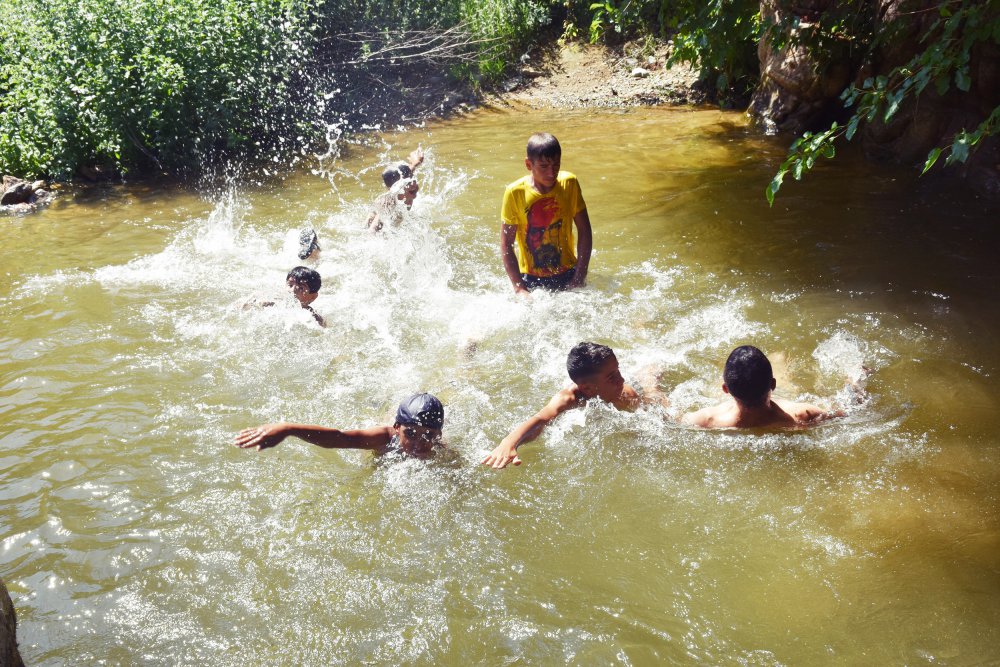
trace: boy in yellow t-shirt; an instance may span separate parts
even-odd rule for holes
[[[501,253],[505,270],[517,294],[527,294],[530,290],[541,288],[556,291],[584,286],[592,248],[592,231],[588,213],[576,176],[569,172],[560,171],[561,148],[557,139],[549,133],[535,133],[528,139],[525,165],[530,173],[506,187],[502,205]],[[577,239],[574,245],[573,224],[577,230]]]

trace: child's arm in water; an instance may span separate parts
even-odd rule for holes
[[[829,409],[825,409],[810,403],[792,403],[779,398],[774,398],[773,400],[787,410],[791,407],[795,412],[796,419],[803,425],[813,425],[830,419],[843,417],[847,416],[847,407],[842,407],[835,405]],[[859,406],[865,403],[869,397],[866,388],[866,380],[874,371],[870,368],[862,365],[856,374],[847,374],[845,387],[849,393],[848,403],[855,406]]]
[[[517,447],[538,437],[544,428],[560,414],[567,410],[578,406],[580,402],[574,389],[564,389],[557,393],[542,410],[512,430],[492,452],[483,459],[482,464],[498,469],[505,467],[509,464],[520,465],[521,461],[517,454]]]
[[[585,209],[578,212],[574,217],[577,233],[577,261],[574,275],[566,288],[570,289],[581,287],[585,285],[588,268],[592,252],[592,229],[588,211]]]
[[[323,448],[380,449],[389,443],[393,434],[391,426],[384,426],[345,431],[324,426],[289,423],[273,423],[242,430],[235,438],[234,445],[240,448],[254,448],[258,450],[274,447],[287,437],[292,436]]]
[[[664,371],[665,370],[649,364],[638,371],[637,376],[638,385],[641,390],[641,403],[647,405],[658,405],[666,408],[670,407],[669,397],[660,389],[661,378]]]

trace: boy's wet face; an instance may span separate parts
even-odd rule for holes
[[[555,185],[560,169],[561,158],[557,156],[553,158],[543,156],[536,159],[527,158],[525,161],[526,166],[531,173],[532,178],[535,185],[550,189]]]
[[[430,455],[436,445],[441,444],[442,430],[410,424],[396,425],[394,428],[398,436],[401,449],[408,455],[419,457],[425,457]]]
[[[286,282],[288,289],[304,308],[309,305],[318,298],[318,292],[310,292],[307,282],[297,282],[290,278]]]
[[[616,357],[612,355],[602,363],[595,373],[588,377],[584,383],[590,393],[606,401],[611,402],[618,400],[621,396],[624,389],[625,381],[619,370],[619,364]]]

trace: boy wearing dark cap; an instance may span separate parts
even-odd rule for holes
[[[503,266],[516,294],[526,294],[536,288],[557,291],[581,287],[585,284],[592,248],[592,230],[588,213],[576,175],[561,169],[561,146],[553,134],[535,133],[528,139],[524,165],[530,173],[507,186],[502,201],[501,216],[502,220],[501,251]],[[576,229],[576,238],[574,242],[574,225]]]
[[[610,347],[590,342],[581,342],[572,348],[567,357],[567,370],[573,384],[555,394],[542,410],[512,430],[503,440],[481,463],[494,468],[503,468],[509,464],[520,465],[521,461],[516,452],[519,446],[536,438],[548,424],[565,411],[584,406],[590,399],[600,399],[620,410],[633,411],[645,402],[666,405],[667,399],[653,382],[649,382],[642,395],[626,383],[620,372],[618,360]]]
[[[305,228],[300,231],[298,258],[304,261],[318,261],[321,249],[318,243],[318,238],[314,228]]]
[[[265,424],[254,428],[244,429],[237,435],[234,443],[236,447],[263,449],[276,446],[286,437],[293,436],[320,447],[332,449],[369,449],[381,454],[396,450],[406,455],[422,458],[432,455],[434,447],[442,445],[441,439],[444,417],[444,405],[434,396],[426,392],[409,396],[399,404],[393,425],[353,430],[341,430],[324,426],[286,423]]]

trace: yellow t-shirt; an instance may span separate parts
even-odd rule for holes
[[[576,176],[568,171],[560,171],[554,187],[549,193],[541,194],[532,187],[530,173],[508,186],[504,192],[501,214],[503,224],[516,226],[516,250],[520,273],[540,277],[558,275],[574,267],[576,262],[573,218],[586,207]]]

